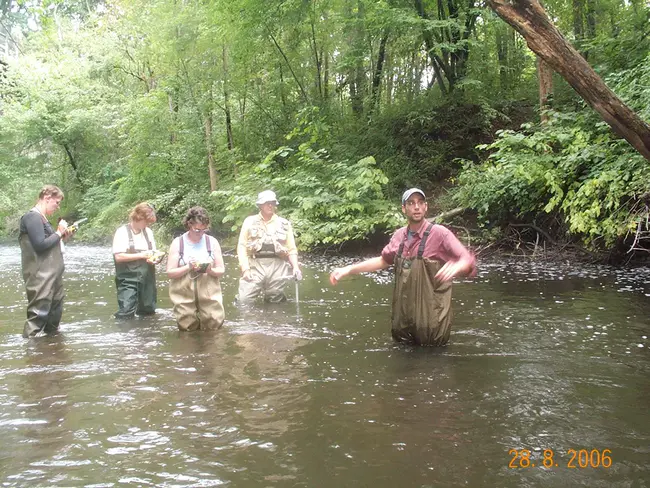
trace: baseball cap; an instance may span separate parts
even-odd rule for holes
[[[426,200],[426,196],[423,191],[417,188],[410,188],[403,193],[402,198],[402,205],[404,205],[410,196],[411,196],[415,193],[417,193],[421,194],[424,199]]]
[[[265,203],[272,202],[276,205],[279,205],[279,203],[274,192],[270,190],[267,190],[260,192],[256,201],[256,205],[261,205]]]

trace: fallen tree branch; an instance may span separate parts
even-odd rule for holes
[[[517,224],[509,223],[508,225],[512,227],[526,227],[530,228],[534,230],[540,234],[550,243],[554,245],[556,244],[556,241],[552,238],[551,238],[549,234],[535,225],[526,223],[522,224]]]
[[[443,212],[436,216],[426,219],[430,222],[436,223],[444,220],[445,219],[449,219],[458,215],[462,214],[467,209],[464,207],[457,207],[457,208],[444,212]]]

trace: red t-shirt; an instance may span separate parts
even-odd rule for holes
[[[435,260],[445,263],[449,261],[457,261],[464,258],[472,263],[472,270],[468,276],[474,276],[476,272],[475,256],[467,250],[451,231],[442,225],[434,224],[427,239],[422,257]],[[405,240],[408,227],[402,227],[395,232],[390,241],[383,249],[381,255],[386,262],[392,265],[394,261],[401,243]],[[402,255],[404,258],[411,259],[415,258],[421,241],[429,222],[424,221],[417,232],[408,239],[404,244]]]

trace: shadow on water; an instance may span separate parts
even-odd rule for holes
[[[24,314],[24,292],[15,248],[0,248],[0,265],[5,270],[0,307],[0,435],[0,473],[3,486],[76,486],[85,485],[287,487],[392,486],[647,486],[650,437],[647,409],[650,399],[648,354],[650,271],[505,262],[482,263],[478,278],[457,282],[454,292],[455,317],[450,345],[441,349],[403,347],[390,339],[390,273],[353,277],[333,289],[327,283],[328,271],[342,260],[308,258],[298,308],[290,285],[288,303],[241,308],[234,306],[236,260],[227,255],[223,288],[227,320],[222,330],[180,333],[175,325],[164,274],[159,272],[159,310],[155,316],[117,322],[112,316],[116,305],[111,254],[103,247],[69,246],[66,256],[66,305],[61,334],[25,342],[20,336]],[[571,449],[602,452],[609,448],[613,462],[610,468],[568,467]],[[530,449],[530,466],[521,468],[518,453]],[[554,465],[543,468],[544,450],[553,452]]]

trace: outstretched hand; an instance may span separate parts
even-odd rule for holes
[[[332,271],[330,275],[330,282],[334,287],[338,282],[338,281],[349,274],[349,267],[345,266],[347,267],[337,268]]]

